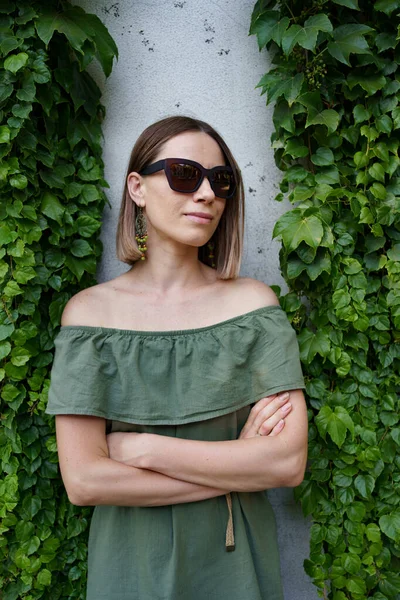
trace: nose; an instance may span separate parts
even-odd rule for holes
[[[215,194],[211,187],[208,177],[204,177],[203,181],[198,189],[194,194],[194,200],[198,202],[203,201],[208,202],[212,202],[215,198]]]

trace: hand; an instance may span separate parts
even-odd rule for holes
[[[292,406],[289,400],[290,396],[289,392],[284,392],[269,396],[261,399],[254,405],[250,412],[247,420],[240,434],[239,439],[251,438],[259,435],[264,436],[268,435],[273,436],[278,435],[283,429],[285,425],[285,417],[290,413]]]
[[[113,432],[106,436],[109,454],[109,458],[118,462],[133,466],[137,466],[137,462],[144,451],[144,444],[147,438],[146,434],[142,434],[134,432]]]

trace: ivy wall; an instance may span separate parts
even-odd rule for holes
[[[80,289],[94,284],[96,269],[102,250],[99,234],[105,198],[101,149],[101,124],[104,114],[99,89],[85,70],[95,56],[108,76],[118,50],[99,18],[65,2],[54,0],[44,2],[2,2],[0,6],[0,323],[0,391],[1,405],[0,454],[2,472],[0,484],[0,585],[2,600],[84,598],[87,526],[90,509],[77,509],[68,502],[58,472],[53,419],[44,414],[54,347],[53,340],[58,331],[62,310],[68,299]]]
[[[400,366],[400,133],[400,47],[399,42],[400,2],[396,0],[300,0],[286,2],[259,0],[254,8],[250,33],[256,35],[260,50],[266,47],[271,53],[274,66],[258,83],[268,102],[275,102],[273,117],[275,129],[272,140],[277,166],[284,172],[277,201],[287,197],[294,207],[277,220],[273,235],[282,240],[281,267],[290,292],[280,300],[297,332],[306,379],[310,427],[309,449],[310,465],[305,482],[295,491],[306,515],[312,515],[311,546],[305,568],[323,597],[332,600],[382,600],[400,598],[400,437],[399,416]]]

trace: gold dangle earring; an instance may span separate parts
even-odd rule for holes
[[[214,260],[214,244],[211,240],[207,245],[209,251],[208,258],[211,264],[211,267],[214,268],[216,267]]]
[[[139,206],[137,210],[137,215],[135,221],[135,239],[137,243],[139,251],[141,254],[140,260],[145,260],[146,258],[145,254],[147,250],[147,246],[146,243],[148,238],[147,229],[146,219],[144,215],[142,207]]]

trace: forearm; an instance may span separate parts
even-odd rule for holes
[[[170,476],[153,471],[128,466],[105,457],[99,457],[80,469],[73,479],[64,478],[70,500],[73,504],[84,505],[149,506],[158,506],[191,502],[212,498],[225,494],[228,490],[222,490],[216,487],[205,486],[176,479]]]
[[[151,434],[139,434],[135,441],[135,458],[129,458],[129,434],[127,434],[123,462],[160,473],[190,483],[236,491],[257,491],[271,488],[298,485],[303,477],[306,460],[306,451],[289,449],[285,439],[263,437],[215,442],[189,440]]]

